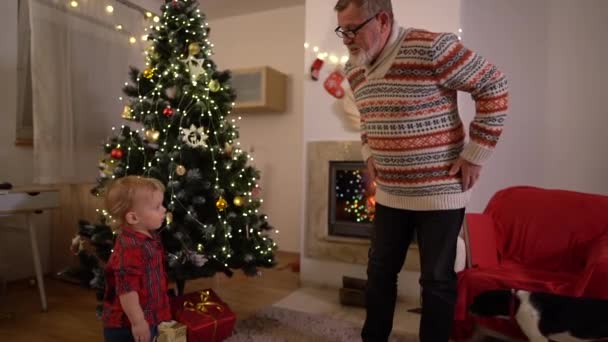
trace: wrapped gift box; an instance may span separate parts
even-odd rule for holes
[[[203,290],[171,298],[171,309],[173,318],[187,327],[187,342],[210,342],[221,341],[231,336],[236,321],[236,317],[227,304],[222,301],[210,288]]]
[[[163,322],[159,324],[158,329],[158,336],[155,342],[187,342],[187,327],[184,325],[175,321],[168,322]]]

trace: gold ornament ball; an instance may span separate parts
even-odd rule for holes
[[[201,50],[199,43],[193,42],[194,43],[190,43],[188,47],[189,55],[193,56],[198,54]]]
[[[176,168],[176,173],[180,176],[182,176],[186,174],[186,168],[182,165],[178,165]]]
[[[131,108],[130,106],[126,105],[123,110],[122,115],[121,115],[123,119],[125,119],[129,120],[133,118]]]
[[[235,206],[239,206],[239,207],[243,205],[244,203],[244,199],[240,196],[235,196],[233,200],[233,202]]]
[[[154,76],[154,72],[153,69],[149,68],[148,67],[145,71],[144,69],[143,75],[145,78],[150,79]]]
[[[167,212],[165,217],[166,221],[166,222],[168,225],[172,223],[173,219],[173,215],[172,212]]]
[[[225,210],[227,208],[228,204],[226,200],[222,197],[220,196],[216,203],[216,207],[221,211]]]
[[[220,90],[220,85],[218,81],[216,80],[211,80],[209,83],[209,88],[212,92],[216,92]]]
[[[150,129],[145,131],[145,137],[151,142],[155,142],[159,139],[160,133],[160,132],[153,129]]]

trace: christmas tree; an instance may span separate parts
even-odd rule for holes
[[[166,185],[165,204],[167,210],[166,221],[161,233],[168,263],[168,272],[171,279],[177,281],[181,293],[186,280],[209,276],[219,272],[231,275],[233,269],[242,269],[246,275],[257,275],[259,267],[271,267],[275,265],[276,244],[268,235],[272,228],[260,210],[261,202],[258,183],[259,172],[247,163],[253,159],[239,147],[236,119],[228,119],[236,96],[230,85],[230,71],[218,71],[211,58],[213,45],[209,41],[209,28],[196,0],[165,0],[160,20],[149,28],[147,39],[151,44],[146,50],[146,69],[130,68],[131,83],[122,88],[128,102],[121,116],[128,121],[111,136],[103,148],[104,156],[99,165],[100,173],[97,186],[91,192],[97,196],[103,196],[105,188],[113,179],[129,175],[138,175],[157,178]],[[87,270],[91,270],[86,281],[94,287],[103,290],[103,267],[113,248],[114,234],[110,228],[113,218],[101,209],[102,224],[93,225],[82,221],[73,247]]]

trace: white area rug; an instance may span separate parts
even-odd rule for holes
[[[275,342],[284,341],[302,342],[306,341],[317,342],[346,342],[361,341],[360,335],[361,327],[353,322],[336,319],[320,314],[312,314],[273,306],[261,310],[252,316],[242,321],[237,321],[233,336],[225,341],[230,342],[261,341]],[[402,334],[394,334],[390,341],[397,342],[409,342],[418,340],[417,336],[406,336]]]

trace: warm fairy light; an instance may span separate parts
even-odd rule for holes
[[[137,41],[138,40],[134,37],[132,35],[129,39],[129,41],[131,44],[135,44]]]
[[[79,5],[77,1],[71,1],[70,4],[70,6],[74,8],[78,7],[78,5]]]
[[[105,9],[107,13],[111,14],[112,13],[114,12],[114,7],[111,5],[107,5]]]

